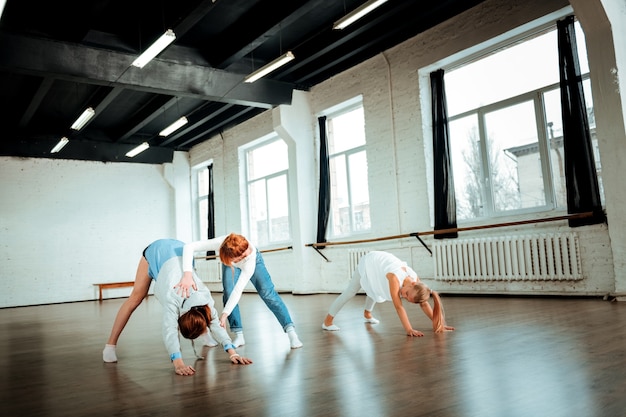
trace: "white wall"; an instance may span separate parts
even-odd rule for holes
[[[211,160],[214,168],[216,234],[241,231],[239,147],[275,131],[290,145],[290,178],[297,186],[292,197],[294,249],[264,255],[277,289],[297,293],[340,292],[349,280],[348,250],[352,248],[389,250],[409,262],[433,288],[451,292],[486,293],[600,295],[626,289],[626,243],[624,210],[626,194],[619,164],[625,149],[623,87],[607,74],[594,75],[592,71],[611,69],[604,52],[590,51],[592,78],[594,98],[598,134],[604,134],[600,148],[609,224],[574,229],[580,234],[584,280],[576,282],[493,282],[454,284],[433,281],[433,264],[429,253],[414,237],[355,246],[331,246],[324,250],[327,262],[306,244],[314,242],[316,226],[318,171],[317,115],[326,109],[361,94],[364,102],[373,230],[364,239],[432,230],[431,190],[429,149],[428,90],[420,87],[420,70],[569,4],[564,0],[488,0],[471,10],[313,88],[310,92],[295,92],[293,104],[268,111],[193,148],[189,155],[177,152],[173,163],[158,166],[0,157],[0,280],[2,287],[0,307],[95,299],[94,281],[132,280],[141,251],[152,240],[166,236],[191,240],[189,167]],[[579,0],[571,2],[586,32],[592,30],[592,45],[625,45],[624,38],[608,43],[606,37],[623,31],[624,6],[612,6],[618,15],[613,24],[604,23],[594,32],[597,8],[607,3],[617,5],[622,0],[591,0],[594,6]],[[564,222],[462,233],[466,238],[482,235],[570,230]],[[623,68],[625,53],[613,54],[613,68]],[[106,293],[113,296],[127,296],[128,288]],[[426,244],[432,244],[432,238],[424,237]]]
[[[164,176],[164,166],[156,165],[0,157],[0,251],[1,273],[0,307],[42,304],[95,299],[98,291],[92,284],[98,282],[132,281],[143,249],[153,240],[165,237],[177,237],[174,190]],[[131,288],[107,290],[105,296],[127,296]]]
[[[429,197],[432,187],[428,150],[430,141],[429,110],[422,105],[430,100],[427,88],[420,90],[420,69],[430,67],[450,56],[487,41],[519,26],[568,6],[565,0],[542,0],[522,1],[488,0],[471,10],[311,89],[306,104],[294,101],[292,105],[310,108],[310,119],[295,116],[295,122],[314,127],[311,139],[318,143],[316,117],[322,111],[359,95],[363,95],[373,231],[353,239],[365,239],[432,230],[432,209]],[[410,261],[421,276],[435,288],[451,292],[600,295],[614,292],[616,286],[613,254],[608,225],[595,225],[575,229],[580,235],[584,280],[575,282],[504,282],[460,283],[433,282],[433,267],[431,255],[416,239],[412,238],[353,246],[332,246],[322,251],[332,262],[326,262],[310,248],[306,249],[313,255],[307,259],[279,253],[266,254],[266,260],[279,289],[296,291],[337,292],[343,289],[349,278],[347,251],[351,248],[386,249]],[[221,195],[216,191],[218,211],[229,213],[224,232],[241,228],[238,185],[237,152],[239,146],[275,130],[269,111],[191,150],[191,160],[215,158],[220,168],[218,175],[226,185]],[[562,221],[520,227],[463,233],[464,237],[495,234],[530,233],[548,233],[571,229]],[[297,288],[298,275],[311,272],[317,275],[317,287]],[[317,188],[297,191],[300,198],[306,192],[317,206]],[[308,218],[308,236],[315,237],[316,217]],[[621,217],[621,211],[608,212],[609,218]],[[607,188],[607,192],[626,194],[621,189]],[[611,152],[621,148],[621,143],[615,143]],[[520,220],[515,218],[503,218],[497,222]],[[432,238],[425,237],[426,244],[432,244]]]

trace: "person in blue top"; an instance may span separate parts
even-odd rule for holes
[[[182,257],[184,242],[172,239],[160,239],[150,244],[144,251],[138,266],[134,286],[129,298],[123,303],[117,314],[108,340],[103,351],[103,362],[117,362],[116,347],[119,338],[131,315],[147,295],[152,279],[155,283],[154,294],[163,307],[163,318],[162,331],[164,343],[177,374],[182,375],[192,375],[196,372],[193,367],[185,364],[182,358],[179,335],[179,329],[182,336],[191,340],[195,350],[194,339],[199,339],[204,345],[213,346],[221,344],[230,357],[231,362],[235,364],[251,364],[251,360],[238,354],[227,331],[221,326],[212,296],[210,291],[194,272],[193,275],[194,291],[185,290],[184,297],[178,283],[183,273]]]

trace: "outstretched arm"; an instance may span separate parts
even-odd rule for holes
[[[392,301],[396,310],[396,312],[408,336],[420,337],[425,335],[423,333],[417,330],[413,329],[408,317],[407,313],[402,303],[399,293],[400,289],[400,285],[398,280],[394,273],[388,273],[386,276],[389,282],[390,293],[392,298]]]
[[[195,373],[195,369],[191,366],[185,364],[182,358],[177,358],[172,361],[175,368],[175,373],[179,375],[192,375]]]
[[[212,239],[192,242],[186,244],[183,248],[182,260],[183,266],[183,275],[180,281],[174,287],[179,295],[183,297],[189,297],[191,289],[198,290],[193,278],[193,259],[195,252],[204,251],[217,251],[224,239],[224,236]]]
[[[239,355],[234,348],[230,348],[226,350],[229,355],[230,359],[233,364],[245,364],[243,365],[251,364],[253,363],[251,359]]]

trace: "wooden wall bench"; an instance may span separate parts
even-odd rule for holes
[[[99,287],[99,301],[103,301],[103,292],[102,294],[103,289],[119,288],[126,287],[133,287],[134,283],[134,281],[127,281],[123,282],[118,282],[100,283],[96,283],[92,285]]]

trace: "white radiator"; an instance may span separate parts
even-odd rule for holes
[[[204,277],[203,281],[208,282],[221,282],[222,265],[220,261],[215,259],[205,261],[204,270]]]
[[[348,279],[351,279],[354,271],[357,267],[358,263],[362,256],[369,252],[370,251],[359,249],[351,249],[348,251],[349,261],[349,266],[348,275],[349,273]]]
[[[449,281],[509,281],[582,280],[578,237],[576,233],[559,233],[557,234],[534,235],[465,239],[450,239],[438,240],[433,243],[433,257],[435,265],[435,279]]]

